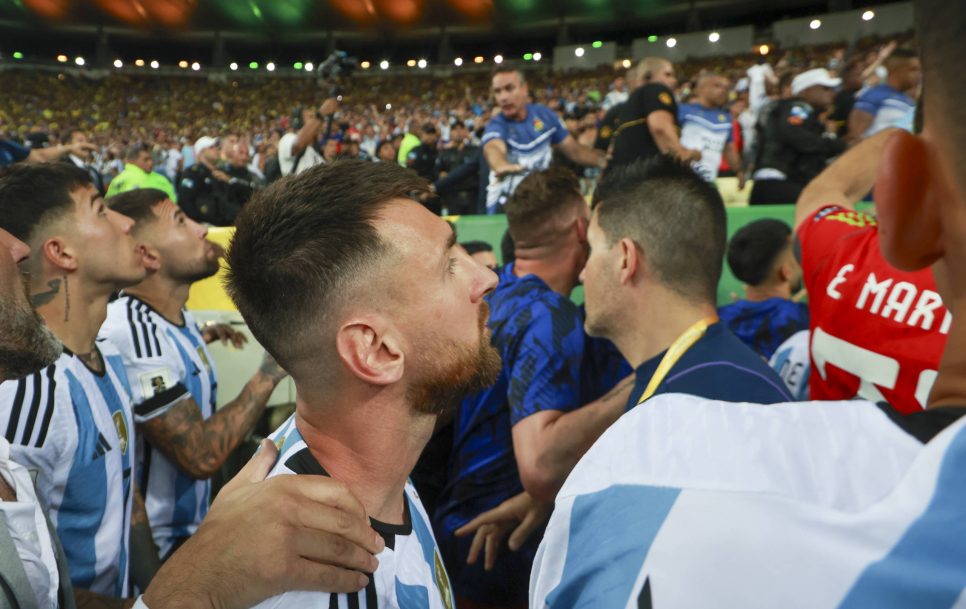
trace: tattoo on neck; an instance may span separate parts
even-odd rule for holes
[[[60,291],[61,279],[53,279],[48,282],[47,285],[50,289],[49,291],[31,295],[31,303],[34,308],[39,307],[50,303]]]
[[[65,298],[64,317],[64,322],[67,322],[69,318],[70,302],[68,284],[68,279],[65,275],[63,282]]]

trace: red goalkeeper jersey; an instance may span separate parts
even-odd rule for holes
[[[886,261],[880,251],[877,225],[874,217],[837,206],[829,206],[818,211],[803,222],[798,231],[804,280],[809,297],[811,327],[810,346],[811,356],[810,397],[815,400],[839,400],[858,396],[873,401],[885,401],[904,414],[915,412],[925,407],[948,335],[951,318],[937,291],[931,269],[914,272],[898,271]]]

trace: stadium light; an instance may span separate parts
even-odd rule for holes
[[[380,67],[383,71],[388,69],[390,64],[388,60],[382,60],[380,63]]]
[[[136,59],[135,62],[134,62],[137,67],[143,67],[145,64],[144,60],[139,58],[140,59]]]
[[[201,67],[200,63],[198,62],[193,62],[191,65],[192,70],[195,71],[199,71]]]
[[[540,52],[537,52],[533,53],[533,60],[535,61],[539,61],[542,59],[542,55]]]
[[[302,70],[304,66],[303,62],[298,61],[293,64],[293,69],[298,70]]]
[[[760,55],[764,56],[768,54],[770,51],[770,47],[766,44],[764,44],[759,47],[759,51]]]
[[[85,59],[81,56],[79,56],[75,58],[75,64],[79,66],[84,66],[85,64]]]
[[[493,59],[494,63],[499,64],[503,63],[503,56],[498,54],[496,55],[495,55]]]
[[[533,54],[531,53],[525,53],[523,56],[524,61],[531,61],[533,58]]]
[[[309,72],[313,71],[314,69],[314,64],[311,62],[307,62],[305,65],[304,69]]]
[[[463,61],[461,57],[456,57],[454,60],[454,65],[458,67],[462,65],[463,63]]]
[[[417,63],[415,59],[411,59],[407,61],[406,64],[409,67],[415,67]]]
[[[274,62],[267,62],[266,67],[267,71],[272,72],[275,70],[276,66]]]
[[[68,57],[65,55],[61,54],[56,56],[56,58],[58,62],[64,63],[68,61]]]
[[[595,41],[592,43],[592,47],[596,49],[598,48],[602,48],[603,44],[603,42],[598,40],[599,41]]]
[[[23,59],[23,53],[18,51],[14,51],[12,55],[14,59],[18,60]]]
[[[178,62],[179,69],[180,68],[185,69],[188,67],[188,63],[186,60],[182,60]]]
[[[717,43],[720,39],[720,34],[717,32],[713,32],[711,33],[710,33],[708,38],[709,42],[713,43]]]
[[[673,48],[675,47],[677,43],[676,39],[672,37],[673,38],[668,38],[666,42],[666,46],[669,48]]]
[[[586,50],[582,47],[577,47],[574,51],[575,56],[579,58],[583,56]]]
[[[236,71],[238,68],[238,64],[235,62],[231,62],[229,65],[229,69],[233,71]]]
[[[392,109],[392,107],[391,103],[387,103],[385,106],[385,108],[387,111]]]
[[[861,17],[863,21],[870,21],[874,19],[875,15],[874,11],[870,10],[866,10],[868,11],[863,12]]]
[[[427,60],[423,59],[419,59],[417,63],[418,68],[423,69],[424,69],[428,66]]]
[[[160,65],[158,61],[153,59],[150,63],[150,67],[153,69],[158,69]],[[237,63],[236,66],[237,68]]]
[[[651,35],[647,37],[647,41],[650,43],[654,43],[658,41],[658,36],[654,35]]]
[[[362,61],[359,66],[363,69],[368,69],[371,67],[371,63],[368,61]]]
[[[249,68],[253,70],[254,70],[258,69],[259,65],[258,62],[254,61],[251,61],[249,64]]]
[[[809,25],[810,29],[815,30],[816,30],[820,28],[822,24],[821,20],[817,19],[813,19],[810,23]]]
[[[483,63],[484,59],[482,56],[477,56],[475,57],[474,58],[474,63],[480,64]]]
[[[121,59],[115,59],[113,63],[114,67],[119,69],[123,67],[123,63]]]
[[[622,64],[623,68],[628,69],[631,67],[632,63],[630,59],[623,59]]]

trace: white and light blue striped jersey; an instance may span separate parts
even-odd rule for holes
[[[807,401],[809,393],[810,355],[810,334],[808,330],[801,330],[788,338],[780,345],[770,359],[769,364],[779,375],[794,399],[798,401]]]
[[[128,554],[135,438],[130,409],[130,397],[121,357],[107,341],[96,342],[106,369],[102,374],[93,372],[76,356],[66,350],[53,364],[25,378],[0,384],[0,429],[11,444],[11,455],[16,462],[37,473],[38,498],[46,508],[63,546],[74,586],[110,596],[125,596],[128,592]]]
[[[352,594],[333,594],[318,592],[290,591],[269,599],[257,605],[256,609],[278,609],[312,607],[324,609],[454,609],[455,604],[448,577],[430,526],[430,521],[411,483],[405,486],[404,524],[393,525],[371,520],[371,525],[385,540],[385,548],[377,557],[379,565],[365,589]],[[297,429],[294,414],[270,436],[279,448],[279,457],[269,476],[292,474],[327,475],[310,451]]]
[[[123,355],[128,380],[132,388],[135,422],[140,423],[164,414],[171,406],[191,396],[206,420],[214,413],[217,386],[215,369],[205,343],[191,314],[183,310],[184,325],[173,324],[144,302],[124,293],[108,306],[108,313],[100,334],[110,340]],[[138,477],[154,539],[162,557],[167,556],[176,542],[193,534],[207,512],[210,501],[210,481],[195,479],[179,470],[176,464],[142,435],[138,447]]]
[[[553,147],[564,141],[569,134],[568,130],[559,117],[549,107],[539,104],[526,104],[526,118],[519,120],[509,120],[500,112],[487,123],[481,142],[481,146],[493,140],[503,140],[506,146],[508,162],[521,165],[526,171],[520,174],[498,178],[494,172],[490,171],[487,192],[486,206],[491,214],[499,205],[503,205],[519,184],[530,172],[548,169],[552,160]]]
[[[733,128],[731,115],[727,110],[718,108],[709,108],[696,103],[680,104],[678,111],[678,118],[681,129],[680,141],[683,147],[701,151],[702,155],[700,160],[693,162],[692,167],[708,181],[712,182],[717,178],[725,147],[729,142],[733,141]]]
[[[725,403],[669,393],[627,413],[604,434],[573,470],[560,493],[531,575],[531,609],[581,607],[687,609],[718,607],[805,609],[966,607],[966,416],[955,422],[925,445],[901,428],[886,411],[869,402],[813,402],[767,405]]]
[[[901,125],[915,109],[915,101],[910,97],[886,84],[881,84],[876,86],[863,89],[856,96],[853,109],[862,111],[872,115],[874,119],[862,137],[868,137],[888,128]]]

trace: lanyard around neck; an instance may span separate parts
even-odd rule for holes
[[[637,404],[639,405],[651,397],[663,381],[673,366],[677,363],[687,350],[691,348],[705,333],[707,328],[719,320],[715,314],[698,321],[686,330],[673,342],[664,355]]]

